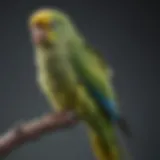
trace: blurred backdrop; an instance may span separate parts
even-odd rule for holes
[[[0,133],[4,132],[15,123],[22,119],[27,120],[49,111],[48,105],[45,99],[41,94],[35,82],[35,70],[33,60],[33,55],[26,22],[28,17],[34,9],[43,6],[56,6],[66,11],[72,18],[82,32],[90,42],[103,52],[115,71],[114,83],[120,98],[121,107],[124,114],[128,120],[134,135],[133,139],[128,140],[124,138],[135,160],[153,160],[160,159],[159,145],[160,145],[159,113],[159,70],[158,66],[159,60],[159,55],[158,30],[156,26],[157,21],[157,17],[156,5],[146,4],[136,4],[132,0],[125,3],[120,3],[120,1],[84,0],[86,1],[66,0],[16,0],[13,2],[5,1],[1,4],[0,9],[0,75]],[[47,135],[42,137],[40,141],[24,145],[9,155],[6,160],[51,160],[62,160],[66,159],[71,160],[94,160],[88,141],[84,126],[81,124],[76,127],[67,131]]]

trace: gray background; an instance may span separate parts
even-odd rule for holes
[[[159,60],[158,51],[158,32],[156,26],[156,7],[150,4],[140,5],[136,4],[131,1],[123,4],[119,2],[113,1],[112,2],[99,0],[97,2],[93,0],[80,1],[72,0],[65,1],[59,0],[30,0],[26,1],[22,0],[16,0],[13,2],[4,2],[1,4],[0,17],[0,73],[0,132],[6,131],[13,123],[23,119],[29,119],[40,115],[49,110],[48,104],[40,93],[35,82],[35,70],[33,62],[33,55],[26,23],[27,18],[32,10],[44,5],[51,6],[57,6],[70,14],[80,29],[86,36],[88,40],[103,52],[113,67],[116,75],[114,81],[116,87],[120,98],[122,109],[130,124],[135,138],[130,140],[126,140],[135,160],[153,160],[160,159],[160,154],[159,150],[160,140],[159,138],[160,132],[158,125],[159,113],[159,104],[158,97],[159,93],[158,86],[159,88],[158,64]],[[75,128],[65,132],[52,134],[43,137],[40,141],[28,144],[10,154],[7,160],[18,160],[53,159],[61,160],[65,159],[74,160],[93,160],[94,158],[90,149],[86,134],[83,125],[80,125]],[[155,15],[151,15],[152,11]]]

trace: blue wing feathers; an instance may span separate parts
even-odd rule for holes
[[[108,114],[112,120],[117,120],[119,117],[117,111],[116,113],[116,109],[115,105],[116,105],[114,101],[109,100],[95,88],[89,84],[86,84],[86,88],[87,88],[90,94],[96,101],[102,109],[103,110],[107,113],[108,113]]]
[[[79,62],[81,61],[77,60],[77,57],[72,57],[73,59],[72,63],[77,73],[77,74],[79,77],[80,82],[84,82],[83,83],[87,89],[89,93],[93,98],[102,110],[106,112],[104,113],[107,113],[106,117],[107,116],[109,115],[108,119],[109,118],[113,120],[117,120],[119,117],[117,112],[115,108],[116,108],[115,105],[116,105],[115,102],[110,100],[95,88],[94,85],[93,86],[85,75],[84,77],[84,70],[82,66],[84,66]]]

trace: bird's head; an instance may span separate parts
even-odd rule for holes
[[[75,36],[76,32],[75,33],[75,29],[68,15],[58,9],[50,9],[46,8],[48,9],[40,9],[36,11],[30,16],[29,21],[29,29],[31,33],[31,38],[34,45],[37,46],[53,45],[57,43],[66,43]]]

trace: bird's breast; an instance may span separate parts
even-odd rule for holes
[[[54,57],[49,57],[50,56],[46,57],[39,57],[37,63],[37,76],[40,85],[45,87],[47,91],[53,92],[55,93],[62,92],[66,94],[69,90],[70,88],[68,86],[67,82],[65,78],[65,67],[63,63]]]

